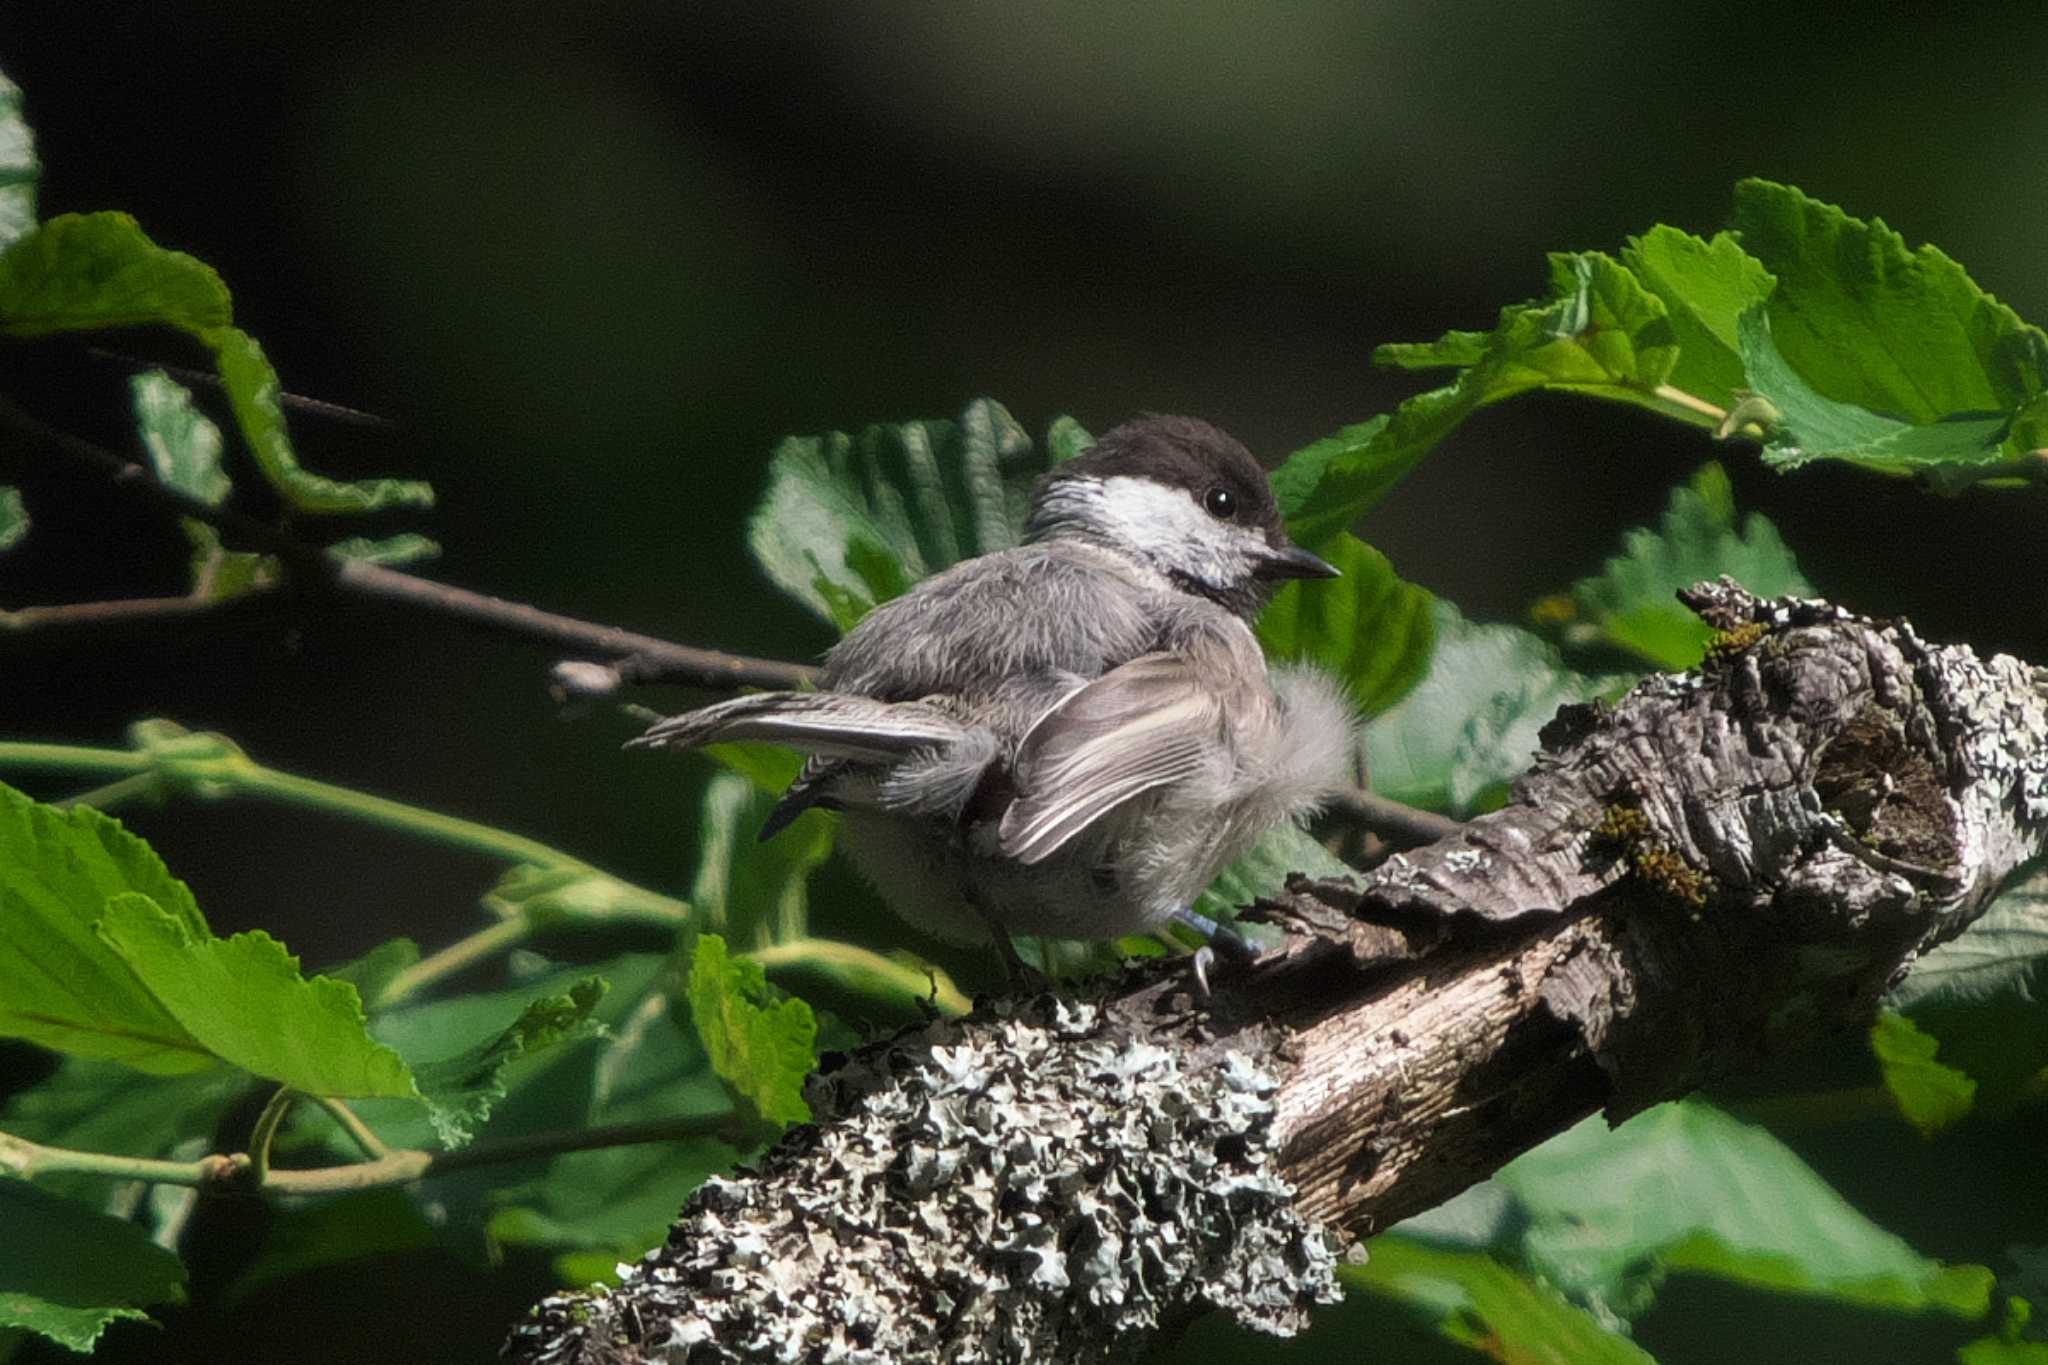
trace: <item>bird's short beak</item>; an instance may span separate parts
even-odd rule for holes
[[[1341,576],[1341,571],[1320,557],[1293,544],[1283,543],[1283,545],[1266,549],[1254,571],[1257,577],[1267,580],[1333,578]]]

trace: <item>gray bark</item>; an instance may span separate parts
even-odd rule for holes
[[[1264,912],[1293,931],[1281,949],[1219,981],[1215,999],[1198,1005],[1178,964],[1140,966],[1084,1000],[1003,1001],[864,1050],[813,1087],[818,1123],[790,1133],[754,1173],[708,1185],[619,1291],[546,1300],[507,1347],[518,1362],[1121,1360],[1193,1313],[1218,1307],[1267,1330],[1291,1331],[1332,1289],[1336,1249],[1450,1197],[1592,1111],[1618,1119],[1835,1030],[1868,1024],[1882,995],[1927,948],[1961,931],[2048,843],[2048,677],[2011,659],[1924,644],[1904,622],[1862,619],[1820,602],[1761,602],[1726,581],[1687,597],[1725,636],[1701,670],[1647,680],[1615,707],[1568,707],[1544,732],[1542,751],[1505,808],[1347,884],[1297,882]]]

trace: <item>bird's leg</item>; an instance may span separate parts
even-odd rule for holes
[[[1201,997],[1206,1000],[1212,996],[1207,973],[1219,955],[1241,966],[1247,966],[1256,962],[1262,953],[1259,947],[1232,925],[1219,923],[1187,906],[1174,911],[1172,918],[1202,937],[1206,942],[1193,955],[1192,967]]]
[[[1018,952],[1006,926],[981,905],[977,897],[969,894],[966,899],[986,926],[1003,962],[1007,987],[1015,994],[1036,994],[1051,989],[1052,982],[1044,973],[1026,963]]]

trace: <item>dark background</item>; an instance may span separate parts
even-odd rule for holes
[[[219,268],[290,389],[397,418],[396,433],[293,419],[302,454],[316,470],[431,479],[441,506],[403,521],[443,542],[437,578],[679,640],[783,657],[812,657],[830,637],[754,574],[740,539],[766,453],[780,435],[955,413],[975,395],[998,397],[1034,432],[1063,412],[1097,431],[1138,410],[1193,411],[1226,425],[1269,459],[1395,404],[1418,380],[1369,367],[1372,345],[1478,326],[1542,286],[1545,250],[1610,247],[1659,220],[1710,233],[1743,174],[1776,177],[1946,249],[2024,316],[2048,319],[2045,21],[2035,8],[1381,4],[1260,5],[584,3],[317,5],[10,0],[0,15],[0,67],[24,89],[44,162],[43,213],[116,207]],[[229,733],[263,762],[515,828],[654,886],[685,887],[691,865],[691,794],[676,765],[619,753],[620,721],[562,722],[540,687],[548,653],[367,607],[262,627],[0,639],[0,734],[110,744],[144,714]],[[1522,400],[1474,419],[1360,527],[1407,576],[1494,620],[1594,569],[1701,459],[1725,455],[1744,505],[1772,515],[1819,588],[1872,611],[1910,613],[1925,632],[2048,659],[2048,543],[2037,495],[1975,494],[1949,502],[1847,472],[1769,476],[1752,455],[1642,415],[1566,400]],[[435,945],[472,928],[488,865],[342,824],[238,806],[180,807],[132,817],[197,892],[217,930],[270,926],[316,965],[403,931]],[[180,590],[185,552],[175,531],[4,448],[0,478],[23,485],[36,529],[0,562],[0,606]],[[6,392],[51,419],[129,450],[122,369],[51,342],[0,352]],[[899,937],[851,896],[819,896],[821,927],[886,945]],[[172,339],[135,336],[130,352],[197,362]]]

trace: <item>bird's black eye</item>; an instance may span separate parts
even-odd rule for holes
[[[1203,497],[1203,506],[1208,513],[1219,520],[1230,520],[1234,518],[1238,509],[1237,497],[1226,487],[1219,485],[1208,488]]]

